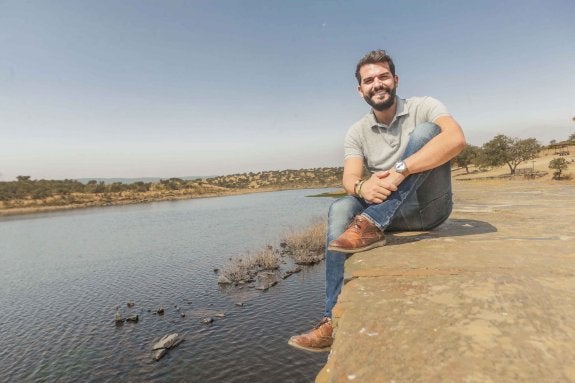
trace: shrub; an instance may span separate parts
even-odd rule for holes
[[[553,174],[553,179],[560,180],[562,175],[562,171],[566,170],[568,167],[568,163],[566,159],[564,158],[555,158],[550,161],[549,166],[550,169],[556,170]]]
[[[278,252],[273,250],[273,247],[267,246],[266,248],[255,254],[246,253],[245,255],[232,259],[222,268],[221,275],[223,276],[233,283],[244,282],[251,281],[259,271],[268,270],[275,270],[279,268],[280,262],[280,258]]]
[[[265,270],[275,270],[279,268],[280,263],[280,259],[277,251],[274,251],[272,246],[268,246],[264,249],[253,256],[253,262],[258,269]]]
[[[326,232],[327,228],[325,220],[316,219],[314,223],[305,229],[297,230],[292,230],[283,237],[281,246],[284,248],[284,253],[288,254],[293,259],[296,264],[311,264],[316,263],[324,259]]]

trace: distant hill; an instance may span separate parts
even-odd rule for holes
[[[98,182],[103,182],[107,185],[115,183],[132,184],[137,182],[150,183],[156,183],[163,179],[168,179],[171,177],[143,177],[139,178],[79,178],[74,180],[86,184],[90,181],[94,180]],[[214,176],[187,176],[185,177],[178,177],[179,179],[188,180],[193,180],[200,179]]]
[[[241,193],[303,188],[341,187],[343,168],[325,168],[253,172],[211,177],[158,178],[154,177],[136,178],[110,178],[51,180],[35,180],[28,176],[18,176],[16,181],[0,182],[0,215],[94,206],[101,206],[203,197],[230,195]]]

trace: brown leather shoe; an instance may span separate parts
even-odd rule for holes
[[[328,250],[336,251],[346,253],[354,253],[368,250],[377,247],[385,245],[385,240],[383,232],[376,227],[369,219],[362,215],[357,215],[353,220],[344,233],[336,239],[330,242],[328,246]]]
[[[333,330],[331,318],[325,317],[311,330],[301,335],[292,336],[287,343],[294,347],[305,350],[315,352],[326,352],[330,350],[333,340]]]

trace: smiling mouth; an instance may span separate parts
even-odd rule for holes
[[[372,97],[377,97],[375,96],[383,97],[384,97],[384,96],[389,94],[389,92],[385,90],[378,90],[380,91],[373,92]]]

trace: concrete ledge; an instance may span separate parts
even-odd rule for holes
[[[573,184],[517,181],[455,183],[455,208],[450,220],[432,232],[391,234],[387,246],[351,256],[346,263],[346,284],[334,310],[335,340],[327,364],[317,377],[316,382],[570,382],[575,380],[575,188]]]

